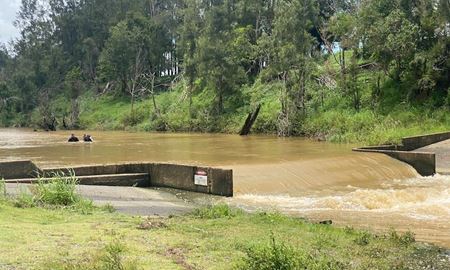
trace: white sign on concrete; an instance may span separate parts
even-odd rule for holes
[[[208,186],[208,180],[207,182],[208,176],[207,178],[207,173],[203,171],[197,171],[194,175],[194,181],[195,185],[206,186]]]

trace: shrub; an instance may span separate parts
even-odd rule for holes
[[[364,246],[369,244],[372,238],[372,236],[369,232],[365,231],[362,231],[358,233],[357,232],[357,236],[354,240],[355,243],[361,246]]]
[[[37,185],[33,185],[31,194],[28,190],[23,189],[13,201],[13,203],[16,207],[27,208],[39,206],[49,208],[66,208],[77,211],[83,214],[91,214],[96,208],[91,200],[82,198],[79,194],[76,193],[76,188],[78,180],[72,170],[67,175],[62,172],[54,173],[52,178],[50,180],[39,178]],[[112,210],[108,207],[100,208],[105,211],[111,212]]]
[[[409,245],[415,242],[415,236],[413,232],[408,231],[402,234],[397,233],[395,230],[391,229],[388,234],[388,238],[395,243],[401,244],[404,245]]]
[[[243,260],[241,264],[238,265],[236,269],[248,270],[252,269],[265,270],[275,270],[273,269],[282,270],[300,269],[300,261],[297,254],[292,247],[288,246],[283,243],[277,243],[273,235],[270,244],[263,244],[255,245],[245,250],[246,256]]]
[[[246,256],[235,266],[236,270],[295,270],[299,269],[318,270],[334,270],[346,268],[344,267],[346,266],[330,257],[320,255],[316,256],[299,250],[297,250],[290,246],[283,243],[284,242],[278,243],[272,235],[270,243],[266,244],[261,244],[255,245],[245,250]]]
[[[36,188],[36,194],[38,201],[44,204],[50,205],[65,206],[70,206],[75,204],[79,202],[82,198],[76,192],[76,187],[78,183],[78,180],[72,170],[68,175],[62,172],[54,173],[52,179],[48,182],[44,181],[43,178],[39,179],[38,184]]]

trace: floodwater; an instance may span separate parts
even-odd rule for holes
[[[166,162],[186,164],[215,166],[234,169],[234,197],[226,200],[232,204],[251,209],[272,209],[298,216],[307,217],[313,220],[331,219],[335,224],[384,231],[394,228],[401,231],[412,230],[418,239],[450,247],[450,177],[441,175],[425,178],[419,176],[410,166],[381,154],[357,153],[351,151],[352,145],[343,145],[319,142],[298,138],[280,138],[268,136],[255,136],[243,137],[232,135],[210,134],[172,134],[150,133],[112,132],[88,131],[94,137],[95,143],[66,143],[70,132],[35,132],[24,129],[0,129],[0,161],[30,159],[42,167],[48,167],[129,162]],[[80,137],[86,132],[75,132]]]

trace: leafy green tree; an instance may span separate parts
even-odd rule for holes
[[[283,82],[285,92],[281,93],[281,98],[282,109],[279,120],[279,135],[291,135],[293,131],[292,127],[293,123],[299,121],[299,117],[306,114],[306,98],[307,84],[312,66],[312,58],[314,54],[316,40],[312,36],[309,31],[313,27],[315,18],[317,18],[317,7],[314,1],[304,1],[297,0],[293,1],[279,1],[276,12],[273,33],[273,53],[270,70],[280,78]]]
[[[214,113],[219,114],[224,113],[224,99],[233,94],[239,95],[236,91],[238,85],[245,81],[245,72],[233,56],[232,46],[231,44],[235,36],[232,28],[234,21],[234,11],[233,1],[225,1],[213,4],[205,11],[205,25],[203,30],[198,39],[197,48],[195,57],[198,64],[198,76],[203,79],[207,87],[215,92],[215,96]]]

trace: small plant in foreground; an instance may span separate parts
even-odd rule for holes
[[[35,196],[34,196],[25,190],[22,189],[13,201],[15,207],[22,208],[30,208],[35,207],[37,206],[37,202]]]
[[[113,205],[112,205],[109,203],[105,204],[100,207],[103,211],[110,213],[114,213],[116,210]]]
[[[37,185],[32,185],[30,191],[26,189],[22,190],[16,197],[13,202],[16,207],[25,208],[29,208],[39,206],[49,208],[65,208],[77,211],[83,214],[91,214],[96,207],[93,204],[92,200],[86,199],[79,195],[76,191],[78,180],[72,170],[68,175],[62,172],[54,173],[51,179],[39,178]],[[109,207],[100,209],[110,212],[112,211]]]
[[[358,233],[357,232],[357,236],[354,240],[355,243],[361,246],[364,246],[369,244],[373,236],[368,232],[366,231],[362,231]]]
[[[415,242],[415,236],[413,232],[408,231],[402,234],[397,233],[394,229],[391,229],[388,235],[388,237],[391,241],[404,245],[409,245]]]
[[[55,270],[53,269],[70,270],[92,270],[90,269],[99,270],[135,270],[139,269],[136,262],[132,261],[126,260],[124,254],[126,251],[126,246],[122,243],[116,240],[106,245],[106,246],[98,252],[92,256],[85,257],[78,260],[72,261],[56,261],[47,263],[44,269],[48,269]]]
[[[341,263],[325,256],[314,256],[303,251],[294,249],[294,248],[282,242],[277,242],[272,234],[271,240],[269,244],[260,244],[250,247],[245,250],[246,256],[235,267],[236,270],[295,270],[299,269],[318,270],[330,270],[345,269],[344,265]]]
[[[68,175],[62,172],[55,172],[52,176],[51,180],[47,182],[41,178],[39,179],[38,184],[36,188],[36,195],[39,201],[45,204],[52,205],[69,206],[74,204],[81,200],[81,198],[76,192],[76,188],[78,181],[73,171],[69,171]]]
[[[242,210],[228,206],[227,204],[217,204],[215,205],[210,205],[205,207],[199,208],[194,210],[192,214],[196,217],[206,219],[214,219],[227,217],[229,218],[234,217],[240,215],[242,215]]]

